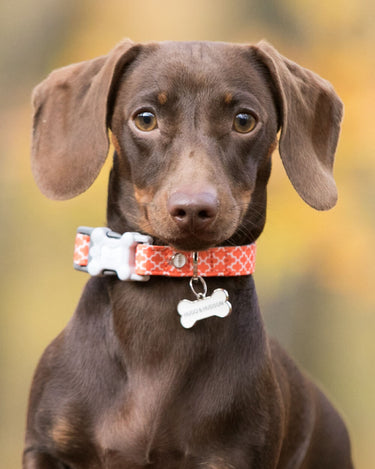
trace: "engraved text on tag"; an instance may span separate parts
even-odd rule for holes
[[[215,289],[211,296],[208,296],[192,301],[184,299],[179,302],[177,309],[181,317],[180,322],[184,328],[190,328],[199,320],[214,316],[225,317],[229,315],[232,308],[230,302],[228,301],[228,294],[226,290],[222,289]]]

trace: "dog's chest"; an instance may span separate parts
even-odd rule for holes
[[[129,377],[129,382],[123,396],[111,405],[100,417],[96,426],[96,440],[106,468],[129,467],[167,467],[171,460],[171,467],[177,467],[176,463],[185,459],[185,455],[188,451],[187,445],[177,442],[174,425],[170,422],[168,405],[170,401],[171,376],[165,376],[159,379],[145,373],[138,373]],[[167,460],[163,455],[168,454]]]
[[[193,409],[194,404],[183,392],[180,400],[175,393],[171,393],[171,388],[176,388],[176,381],[172,387],[171,382],[176,376],[169,376],[161,380],[157,380],[143,374],[138,374],[131,380],[128,390],[121,403],[117,403],[102,414],[96,426],[96,442],[100,456],[106,469],[129,468],[146,468],[162,469],[193,468],[230,469],[243,466],[233,466],[225,454],[226,450],[222,446],[222,454],[218,455],[217,450],[211,455],[210,445],[202,444],[200,435],[203,426],[207,430],[205,419],[197,420],[197,409]],[[210,437],[217,436],[216,431]],[[205,439],[211,435],[205,434]]]

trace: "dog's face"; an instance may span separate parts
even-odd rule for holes
[[[239,54],[236,47],[224,44],[188,43],[164,43],[151,52],[143,51],[125,72],[117,93],[111,126],[113,138],[119,159],[118,164],[121,175],[117,187],[111,187],[121,213],[131,224],[131,228],[150,234],[160,242],[185,250],[199,250],[223,243],[241,230],[245,242],[251,233],[262,230],[264,216],[259,218],[259,212],[264,213],[266,180],[269,172],[271,152],[274,148],[277,130],[277,114],[269,82],[263,73],[251,65],[251,55],[245,47]],[[263,183],[253,198],[259,172]],[[252,207],[246,220],[246,226],[241,223],[250,206]]]
[[[242,244],[254,241],[263,229],[266,204],[266,188],[271,166],[270,157],[276,145],[277,132],[281,127],[280,154],[289,178],[297,191],[306,202],[318,209],[329,209],[336,201],[336,190],[332,175],[333,159],[338,137],[342,108],[341,102],[329,84],[309,71],[285,59],[266,43],[250,46],[219,43],[167,43],[139,45],[124,41],[107,56],[56,71],[36,89],[34,97],[35,108],[33,154],[33,170],[39,185],[46,194],[54,198],[66,198],[74,196],[86,189],[92,183],[105,159],[108,148],[106,132],[110,128],[116,152],[109,188],[108,217],[110,227],[118,231],[133,230],[150,234],[159,242],[184,250],[199,250],[225,243]]]

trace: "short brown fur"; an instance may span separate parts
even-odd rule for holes
[[[136,44],[123,40],[109,55],[57,70],[34,90],[34,117],[32,166],[38,185],[47,196],[58,199],[74,197],[92,185],[108,153],[108,130],[112,131],[115,153],[110,177],[107,206],[108,226],[116,232],[136,231],[153,236],[155,244],[170,245],[177,250],[198,251],[219,245],[242,245],[254,242],[263,230],[266,214],[267,184],[271,169],[271,156],[280,130],[279,150],[286,172],[300,196],[310,205],[322,211],[335,205],[337,194],[332,172],[342,113],[342,103],[329,83],[282,56],[265,41],[253,46],[218,43],[184,43]],[[226,319],[210,318],[199,322],[189,332],[181,327],[176,309],[179,300],[192,297],[187,280],[154,276],[148,283],[122,282],[113,276],[94,277],[88,281],[72,320],[45,352],[36,370],[30,396],[23,467],[28,469],[352,469],[349,436],[342,419],[321,391],[299,370],[281,347],[267,336],[257,299],[252,275],[247,276],[207,279],[208,290],[226,288],[234,311]],[[137,127],[136,117],[146,111],[154,116],[158,124],[146,132]],[[250,132],[239,133],[232,123],[240,113],[239,125],[246,124],[246,114],[256,121]]]

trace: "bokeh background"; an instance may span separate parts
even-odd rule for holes
[[[87,276],[72,270],[72,247],[76,227],[81,224],[99,226],[105,224],[105,200],[110,158],[96,183],[88,192],[71,201],[53,202],[43,197],[34,184],[29,165],[31,118],[30,94],[32,88],[54,68],[107,53],[122,37],[129,37],[136,41],[167,40],[214,40],[250,43],[266,37],[285,55],[330,80],[345,103],[345,115],[335,168],[340,200],[337,207],[327,213],[317,212],[305,205],[291,187],[276,153],[269,189],[269,208],[266,229],[259,241],[256,280],[262,308],[269,331],[278,338],[300,365],[319,382],[345,417],[352,437],[354,458],[358,468],[370,469],[375,467],[375,301],[374,209],[375,189],[374,127],[375,83],[375,3],[371,0],[328,0],[324,2],[309,0],[143,0],[2,0],[0,4],[0,150],[0,224],[1,267],[0,275],[0,466],[5,469],[20,468],[28,392],[34,369],[43,350],[70,319]]]

